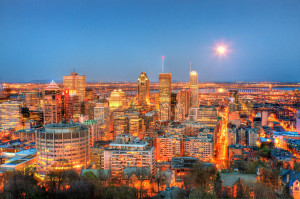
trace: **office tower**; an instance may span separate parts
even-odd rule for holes
[[[140,106],[150,105],[149,87],[149,80],[145,72],[142,72],[138,79],[138,102]]]
[[[239,97],[238,90],[229,90],[229,113],[236,111],[239,111]]]
[[[257,131],[255,132],[259,134],[262,127],[262,118],[260,117],[254,117],[253,120],[253,129],[254,129]]]
[[[237,128],[235,127],[231,127],[233,128],[228,128],[227,135],[227,143],[228,147],[230,145],[235,145],[237,142]]]
[[[171,74],[169,73],[160,73],[159,76],[159,98],[160,120],[165,121],[170,120],[171,108]]]
[[[62,97],[60,89],[57,84],[53,81],[45,88],[45,89],[43,97],[43,101],[44,119],[44,125],[49,124],[62,122],[63,114],[63,110]]]
[[[299,109],[296,115],[296,130],[299,135],[300,133],[300,111]]]
[[[62,96],[63,108],[63,118],[66,122],[70,122],[72,119],[73,123],[75,120],[76,122],[79,121],[79,118],[81,114],[81,104],[79,101],[79,95],[78,97],[75,90],[71,90],[65,89]]]
[[[125,167],[148,167],[152,175],[153,175],[156,169],[155,148],[144,141],[139,140],[131,135],[129,134],[123,134],[117,136],[115,141],[109,144],[109,146],[105,149],[101,164],[103,169],[110,169],[112,178],[118,178],[122,177],[123,169]]]
[[[99,123],[98,124],[96,120],[90,119],[91,120],[87,120],[82,123],[87,127],[88,127],[89,131],[89,135],[90,141],[89,145],[92,147],[93,147],[95,142],[98,141],[103,140],[104,136],[104,133],[102,128],[101,130],[101,125]]]
[[[157,162],[170,162],[173,157],[176,156],[183,156],[182,137],[174,135],[174,136],[167,134],[166,134],[162,136],[158,136],[156,139],[156,154]]]
[[[84,102],[84,114],[89,116],[89,119],[94,119],[94,109],[96,105],[96,102],[94,101],[87,101],[89,102]]]
[[[20,126],[21,120],[21,106],[20,102],[16,101],[8,101],[6,102],[2,102],[0,105],[0,121],[1,129],[5,129],[3,130],[9,129],[13,129],[19,126]]]
[[[214,156],[214,142],[213,135],[211,134],[201,133],[196,137],[189,137],[184,140],[184,154],[188,155],[186,156],[195,157],[197,158],[201,161],[208,162],[212,160]]]
[[[63,79],[63,88],[66,89],[71,90],[75,90],[77,95],[79,96],[79,101],[82,102],[85,100],[85,76],[81,76],[77,74],[79,73],[74,72],[73,74],[72,72],[70,76],[64,76]]]
[[[185,108],[183,104],[179,103],[178,102],[175,108],[175,121],[183,121],[185,118]]]
[[[113,119],[113,138],[115,139],[117,136],[122,134],[130,132],[129,131],[129,118],[126,116],[115,116]]]
[[[257,140],[258,136],[254,129],[250,128],[246,128],[246,132],[247,140],[248,141],[247,144],[249,146],[257,146]]]
[[[171,119],[172,121],[175,120],[175,110],[177,103],[177,93],[172,92],[171,95]]]
[[[190,105],[190,91],[188,90],[180,90],[177,95],[177,102],[183,105],[185,110],[185,114],[188,114],[189,113]]]
[[[192,108],[190,109],[190,113],[189,117],[190,121],[194,121],[199,123],[201,124],[205,124],[209,126],[214,127],[217,125],[218,119],[218,113],[216,107],[212,106],[199,106],[199,108]]]
[[[75,169],[80,170],[82,167],[86,169],[89,165],[90,148],[89,143],[89,133],[88,128],[81,124],[77,123],[59,123],[57,124],[53,124],[45,125],[44,128],[36,133],[37,164],[37,169],[40,175],[46,175],[50,171],[60,170],[65,169]]]
[[[102,124],[102,128],[105,135],[105,139],[109,137],[110,128],[109,130],[110,124],[110,110],[109,105],[107,100],[101,100],[95,105],[94,110],[94,120],[96,120],[101,126]]]
[[[198,84],[198,75],[196,71],[191,71],[190,74],[190,90],[191,96],[190,96],[191,98],[190,103],[192,108],[197,108],[198,106],[198,91],[199,93]]]
[[[140,113],[136,111],[129,110],[124,114],[128,117],[129,121],[129,133],[135,137],[139,137],[140,134],[143,134],[144,129],[143,128],[143,121],[141,117],[140,119]]]
[[[124,91],[123,91],[120,89],[116,90],[115,90],[111,92],[109,99],[109,104],[110,110],[114,110],[120,108],[125,108],[127,106],[126,97]]]
[[[262,114],[262,126],[267,126],[268,124],[268,112],[267,111],[263,111]]]
[[[27,92],[29,93],[25,93],[25,103],[26,107],[33,111],[40,110],[40,97],[38,92]]]

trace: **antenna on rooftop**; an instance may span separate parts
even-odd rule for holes
[[[190,66],[190,74],[192,72],[191,68],[192,62],[191,61],[189,62]]]
[[[164,58],[166,57],[162,56],[162,73],[164,73]]]

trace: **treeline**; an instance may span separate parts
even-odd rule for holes
[[[20,172],[9,172],[5,173],[2,180],[3,186],[3,191],[0,195],[0,198],[9,199],[79,199],[127,199],[138,198],[138,191],[134,188],[126,186],[117,186],[109,185],[105,186],[98,180],[96,176],[92,173],[87,172],[84,176],[80,177],[77,172],[70,170],[55,172],[50,172],[47,176],[47,181],[38,183],[31,174]]]

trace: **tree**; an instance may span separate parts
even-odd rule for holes
[[[221,177],[219,172],[217,172],[214,182],[214,192],[218,198],[221,198],[222,196],[222,184]]]
[[[154,181],[157,183],[158,191],[159,193],[160,189],[160,186],[165,184],[166,182],[166,177],[163,173],[162,171],[158,170],[155,175],[154,177]]]
[[[192,199],[215,199],[217,198],[216,195],[208,193],[205,190],[201,189],[195,189],[191,191],[189,195],[189,198]]]
[[[288,199],[292,199],[292,196],[290,195],[290,191],[288,186],[285,186],[283,190],[283,192],[281,198]]]

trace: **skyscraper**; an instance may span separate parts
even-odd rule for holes
[[[159,102],[160,116],[160,120],[161,120],[165,121],[170,119],[171,103],[171,74],[169,73],[160,73],[159,76]]]
[[[229,113],[237,111],[239,111],[239,97],[238,90],[230,90],[229,93]]]
[[[78,97],[79,95],[79,100],[80,102],[84,101],[85,97],[85,76],[81,76],[77,74],[79,73],[74,72],[73,74],[72,72],[70,76],[64,76],[63,79],[63,85],[64,89],[72,90],[76,90],[76,93]]]
[[[188,90],[180,90],[177,95],[177,102],[183,105],[184,106],[185,112],[184,114],[188,114],[189,113],[190,105],[190,91]]]
[[[299,109],[296,115],[296,130],[299,135],[300,133],[300,111]]]
[[[197,108],[198,106],[198,75],[196,71],[192,71],[190,74],[190,85],[191,97],[190,104],[191,102],[191,107],[193,108]]]
[[[44,111],[44,125],[49,124],[62,122],[63,114],[63,108],[61,91],[57,84],[53,81],[46,87],[43,97]]]
[[[149,80],[145,72],[142,72],[138,79],[138,101],[139,105],[143,106],[148,105],[150,104],[149,89]]]
[[[3,129],[10,129],[15,128],[19,126],[21,121],[21,103],[17,101],[8,101],[0,104],[0,130]]]

